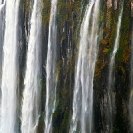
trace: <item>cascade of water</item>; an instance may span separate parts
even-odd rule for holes
[[[3,4],[1,5],[0,3],[0,32],[1,30],[0,39],[0,45],[2,45],[3,39],[3,9],[4,5]],[[2,49],[1,47],[0,49]]]
[[[49,28],[48,45],[47,61],[46,68],[46,75],[47,73],[46,82],[46,97],[45,114],[45,133],[49,133],[53,131],[51,131],[52,121],[52,114],[54,113],[56,104],[56,85],[57,87],[56,80],[55,70],[56,68],[57,55],[56,51],[57,51],[56,46],[56,42],[57,38],[56,40],[57,35],[56,37],[57,31],[56,20],[57,4],[57,0],[52,0],[51,3],[51,10],[50,15]]]
[[[5,7],[5,2],[3,5],[0,1],[0,15],[2,12],[4,5]]]
[[[2,47],[3,47],[3,41],[4,41],[4,7],[5,7],[5,4],[2,4],[2,1],[0,1],[0,87],[1,87],[1,76],[2,76]],[[0,94],[0,95],[2,95]],[[1,97],[1,96],[0,97]]]
[[[78,60],[76,66],[75,86],[74,87],[73,106],[73,113],[72,120],[72,124],[70,128],[70,133],[72,133],[76,131],[78,131],[82,133],[88,132],[91,133],[92,131],[92,121],[93,95],[93,81],[95,66],[97,56],[98,46],[97,48],[98,34],[98,29],[99,21],[98,23],[99,13],[99,8],[100,0],[92,0],[87,7],[86,12],[84,16],[83,21],[81,26],[80,35],[80,40],[79,51]],[[79,129],[78,123],[82,127]],[[90,25],[90,20],[92,24],[91,27]],[[91,18],[92,14],[93,16],[91,20]],[[90,31],[89,28],[89,26],[90,27]],[[93,8],[94,5],[94,10]]]
[[[21,129],[22,133],[36,133],[36,128],[38,124],[39,117],[40,99],[40,76],[41,72],[40,65],[40,52],[41,46],[40,48],[41,40],[41,0],[34,0],[33,11],[32,10],[31,22],[31,26],[29,40],[28,46],[27,61],[27,65],[25,78],[24,83],[25,86],[23,94],[22,111],[22,124]]]
[[[17,34],[18,30],[18,21],[19,15],[18,17],[19,5],[19,0],[12,1],[8,0],[6,2],[5,27],[4,43],[3,50],[3,57],[2,76],[2,90],[1,109],[1,123],[0,132],[3,133],[16,133],[17,131],[17,126],[16,119],[17,115],[16,113],[17,95],[17,86],[18,82],[17,78],[18,74],[18,65],[17,52],[18,38]]]
[[[115,56],[117,51],[119,47],[119,40],[120,34],[121,22],[123,11],[123,5],[122,7],[119,15],[118,22],[116,31],[116,36],[114,46],[113,51],[110,57],[109,72],[108,84],[107,88],[108,96],[108,115],[107,113],[108,121],[108,127],[109,125],[108,129],[109,131],[107,132],[112,133],[112,111],[114,103],[113,101],[112,92],[113,74],[113,70],[115,69],[113,69],[115,62]]]
[[[3,47],[4,33],[4,8],[5,4],[2,4],[2,1],[0,1],[0,113],[1,111],[1,87],[2,73],[2,51]]]

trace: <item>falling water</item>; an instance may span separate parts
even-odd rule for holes
[[[112,111],[114,103],[113,102],[112,91],[112,87],[113,83],[112,85],[113,79],[113,70],[115,69],[113,69],[115,62],[115,56],[117,51],[119,47],[119,40],[120,34],[121,22],[123,11],[123,7],[122,7],[119,15],[117,27],[116,32],[117,30],[116,35],[114,46],[114,48],[112,53],[110,57],[109,72],[108,85],[107,90],[108,88],[107,92],[108,90],[108,115],[107,113],[108,117],[107,115],[108,119],[108,127],[109,125],[108,129],[109,131],[107,132],[112,133]]]
[[[15,133],[17,132],[16,119],[17,115],[16,113],[17,95],[17,87],[18,81],[17,83],[18,69],[17,48],[18,44],[18,38],[17,34],[18,30],[18,21],[19,15],[18,17],[19,5],[19,0],[12,1],[10,0],[6,0],[6,3],[5,26],[4,44],[3,49],[3,57],[2,76],[2,91],[1,110],[1,123],[0,132],[3,133]]]
[[[1,83],[2,69],[2,52],[4,37],[4,10],[5,4],[2,4],[2,1],[0,1],[0,86],[1,88]],[[1,91],[0,94],[1,95]],[[0,97],[1,99],[1,96]]]
[[[38,125],[39,116],[40,92],[40,60],[40,52],[41,46],[40,48],[41,32],[41,0],[34,0],[33,11],[32,10],[31,23],[30,21],[31,25],[30,34],[28,46],[27,61],[27,65],[25,78],[24,83],[25,86],[23,94],[22,113],[22,124],[21,129],[22,133],[36,133],[36,128]]]
[[[4,4],[0,4],[0,32],[1,30],[0,39],[0,45],[2,45],[3,39],[3,14]],[[0,49],[2,49],[1,47]]]
[[[57,0],[52,0],[51,7],[50,20],[49,25],[49,29],[48,46],[47,60],[46,69],[46,75],[47,73],[46,82],[46,97],[45,114],[45,133],[49,133],[53,131],[51,131],[52,121],[52,114],[53,114],[55,110],[56,98],[56,77],[55,73],[56,65],[56,59],[57,61],[56,56],[57,58],[56,51],[57,53],[56,44],[57,46],[56,41],[56,39],[57,35],[56,37],[57,31],[56,20],[57,4]]]
[[[2,4],[2,0],[0,0],[0,114],[1,112],[1,87],[2,73],[2,51],[3,47],[4,35],[4,10],[5,4]]]
[[[3,1],[4,0],[0,0],[0,8],[3,4],[2,5]]]
[[[99,12],[99,8],[100,0],[92,0],[89,4],[86,9],[86,11],[81,27],[80,36],[80,40],[79,51],[78,60],[76,66],[76,72],[75,83],[73,101],[73,110],[72,123],[70,129],[70,133],[76,132],[77,131],[83,133],[91,133],[92,131],[92,123],[93,101],[93,81],[95,66],[97,55],[98,49],[97,45],[98,37],[98,28],[99,22],[98,24]],[[90,25],[90,20],[92,24],[91,27]],[[79,123],[81,127],[79,130]],[[91,16],[93,16],[92,19],[91,21]],[[90,30],[87,29],[90,27],[90,29]]]
[[[3,39],[3,20],[4,8],[5,4],[2,4],[1,0],[0,2],[0,32],[1,30],[0,39],[0,45],[2,45]],[[2,49],[1,47],[0,49]]]

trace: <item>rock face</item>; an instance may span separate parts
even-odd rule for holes
[[[126,2],[125,0],[123,10],[123,15],[121,29],[120,34],[120,46],[116,55],[116,63],[114,69],[115,69],[113,82],[114,80],[114,85],[112,86],[113,90],[114,105],[113,106],[113,132],[129,132],[130,128],[129,117],[129,104],[130,84],[130,62],[131,38],[130,40],[131,32],[131,19],[130,4],[127,0]],[[96,133],[97,131],[98,133],[100,128],[100,132],[105,132],[107,130],[108,126],[106,122],[107,117],[106,113],[107,109],[107,94],[108,72],[110,50],[112,50],[114,38],[116,27],[115,21],[118,16],[118,12],[119,8],[117,10],[113,10],[110,8],[111,9],[107,9],[106,19],[106,21],[108,17],[111,21],[108,26],[106,22],[106,26],[104,30],[104,36],[99,48],[99,58],[97,62],[96,72],[96,76],[94,80],[95,89],[94,94],[95,99],[94,102],[95,102],[94,107],[94,113],[95,125]]]
[[[52,123],[52,133],[69,133],[72,115],[73,111],[72,107],[73,101],[73,93],[75,78],[75,66],[78,56],[80,32],[80,29],[83,18],[88,0],[58,0],[57,7],[56,21],[57,27],[57,55],[56,74],[58,74],[56,95],[57,100],[55,112],[53,112]],[[93,104],[93,129],[92,133],[108,133],[108,126],[107,122],[108,114],[107,112],[108,108],[108,93],[107,93],[109,70],[109,60],[114,47],[114,43],[116,35],[117,23],[119,14],[123,0],[100,0],[100,15],[99,19],[100,23],[99,50],[96,65],[94,78],[93,85],[94,83]],[[129,105],[131,74],[131,69],[130,64],[131,60],[131,48],[132,30],[133,4],[131,0],[124,0],[123,7],[123,17],[122,15],[119,43],[119,48],[116,54],[114,70],[113,76],[112,97],[113,103],[112,107],[113,133],[132,133],[131,128],[130,119],[133,119],[133,118],[129,117]],[[23,97],[24,83],[28,45],[31,25],[30,21],[33,5],[33,0],[20,0],[19,13],[19,50],[19,87],[18,98],[21,105]],[[46,86],[46,64],[48,44],[49,26],[50,14],[51,2],[48,0],[43,0],[42,5],[42,28],[40,32],[42,33],[41,40],[41,70],[42,76],[40,80],[41,82],[40,88],[41,92],[40,114],[39,121],[37,127],[37,133],[44,133],[45,124],[44,120],[45,116]],[[0,19],[0,28],[3,32],[0,31],[0,48],[3,41],[4,31],[2,24],[4,27],[4,16],[5,12],[3,9],[2,12],[2,23]],[[17,115],[21,116],[21,106],[17,104]],[[21,120],[17,118],[18,123],[21,128]],[[88,71],[86,68],[86,72]],[[0,52],[1,55],[1,49]]]

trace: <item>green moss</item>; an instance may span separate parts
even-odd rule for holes
[[[118,63],[125,62],[125,59],[126,58],[126,60],[129,60],[129,57],[128,59],[129,56],[127,57],[123,57],[128,55],[125,53],[129,52],[130,46],[129,47],[130,41],[130,33],[131,35],[130,30],[131,17],[130,10],[130,6],[129,2],[126,1],[124,2],[123,13],[121,25],[120,36],[120,40],[119,49],[116,55],[116,59]]]
[[[69,132],[68,121],[69,123],[70,116],[69,111],[65,111],[64,116],[64,117],[61,124],[61,128],[59,132],[60,133],[65,133]]]
[[[42,15],[42,22],[43,24],[48,23],[49,23],[50,15],[51,4],[49,0],[43,0],[43,4]]]

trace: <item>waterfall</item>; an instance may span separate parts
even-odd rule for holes
[[[51,10],[50,15],[49,28],[48,45],[47,59],[46,68],[46,96],[45,113],[45,133],[49,133],[53,131],[51,130],[52,122],[52,114],[54,113],[56,104],[56,85],[57,87],[56,80],[56,76],[58,75],[55,75],[56,66],[57,56],[57,47],[56,49],[57,43],[56,45],[57,39],[57,31],[56,20],[57,4],[57,0],[52,0],[51,3]]]
[[[92,0],[88,5],[84,16],[83,21],[81,25],[80,36],[79,50],[78,59],[76,66],[76,70],[75,81],[73,99],[73,108],[72,123],[70,127],[70,133],[73,133],[77,131],[83,133],[91,133],[93,124],[92,126],[93,120],[92,122],[93,112],[93,82],[95,67],[96,60],[97,56],[98,48],[97,46],[98,42],[98,30],[99,20],[98,22],[99,16],[99,8],[100,0]],[[81,126],[80,128],[78,127]],[[91,18],[92,16],[92,20]],[[90,30],[89,28],[90,26]]]
[[[1,31],[1,34],[0,34],[0,87],[1,87],[1,76],[2,76],[2,48],[3,48],[3,41],[4,41],[4,7],[5,7],[5,4],[2,4],[2,1],[0,1],[0,31]],[[0,92],[0,95],[1,95],[1,92]],[[2,97],[0,96],[0,97]],[[0,99],[2,99],[0,98]]]
[[[21,128],[21,132],[24,133],[36,133],[36,127],[38,126],[38,122],[40,113],[39,109],[40,107],[40,89],[41,89],[40,85],[41,71],[40,67],[41,65],[41,59],[40,61],[41,56],[40,51],[41,53],[41,0],[34,0],[33,10],[32,13],[31,20],[30,24],[31,24],[29,40],[28,44],[27,63],[26,72],[24,81],[24,85],[25,85],[23,94],[22,111],[22,116],[21,121],[22,123]]]
[[[117,26],[116,32],[116,36],[114,46],[113,51],[110,57],[109,71],[108,84],[107,88],[108,96],[108,115],[107,113],[108,120],[108,124],[109,128],[108,126],[109,130],[108,128],[109,131],[107,132],[112,133],[112,125],[113,127],[112,122],[112,116],[113,118],[112,114],[114,102],[112,101],[114,101],[112,92],[113,80],[114,79],[113,74],[115,62],[115,56],[117,51],[119,47],[119,41],[120,33],[121,23],[123,11],[123,7],[122,6],[119,16]]]
[[[3,47],[4,35],[4,10],[5,4],[2,4],[2,1],[0,1],[0,32],[1,30],[0,35],[0,114],[1,112],[1,87],[2,73],[2,51]]]
[[[4,10],[3,12],[5,4],[2,4],[0,1],[0,32],[1,30],[0,39],[0,44],[2,47],[3,39],[3,18]],[[2,49],[1,47],[0,49]]]
[[[1,123],[0,132],[3,133],[16,133],[17,131],[17,125],[16,120],[17,116],[16,112],[17,104],[17,92],[18,86],[17,88],[18,82],[18,60],[17,55],[18,39],[18,35],[17,37],[18,31],[18,21],[19,15],[18,17],[19,7],[19,0],[12,1],[10,0],[6,0],[6,7],[5,12],[6,10],[5,19],[5,32],[4,37],[3,56],[2,77],[2,83],[1,87],[2,91],[1,108]]]
[[[0,32],[1,30],[0,39],[0,49],[2,49],[2,46],[1,48],[3,41],[3,16],[4,10],[3,12],[4,6],[6,4],[0,4]]]

